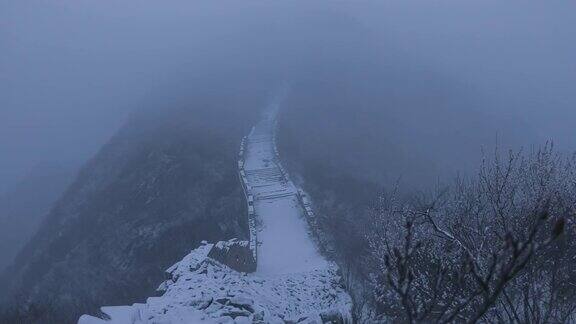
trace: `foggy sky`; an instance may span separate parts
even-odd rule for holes
[[[399,55],[422,68],[432,69],[457,83],[460,87],[453,90],[455,96],[460,91],[472,94],[482,101],[481,108],[489,117],[494,116],[507,120],[513,132],[523,132],[528,128],[533,129],[540,140],[554,140],[556,144],[572,150],[576,149],[576,140],[572,125],[576,117],[576,25],[573,14],[576,10],[576,2],[564,0],[538,1],[499,1],[495,0],[477,1],[444,0],[440,1],[411,0],[407,1],[384,1],[374,10],[368,11],[358,6],[351,8],[377,34],[382,52],[392,56]]]
[[[573,18],[576,5],[568,0],[534,1],[409,0],[328,2],[289,1],[246,2],[90,0],[5,0],[0,3],[0,191],[9,187],[37,163],[50,162],[77,165],[89,158],[122,124],[131,111],[143,104],[158,87],[178,80],[212,78],[235,73],[274,80],[314,72],[314,62],[341,64],[362,61],[367,48],[357,48],[356,37],[367,39],[384,71],[388,63],[397,71],[404,71],[408,85],[413,78],[419,85],[449,83],[452,88],[442,96],[468,97],[474,104],[460,108],[471,116],[485,116],[478,124],[496,124],[503,143],[509,137],[514,145],[528,145],[552,139],[563,148],[576,149],[576,140],[572,125],[576,117],[576,22]],[[408,127],[426,131],[431,115],[436,123],[444,122],[440,113],[427,106],[399,115]],[[347,33],[346,21],[356,26],[365,34]],[[437,79],[419,80],[420,75],[432,75]],[[468,127],[470,138],[475,136],[475,127]],[[437,155],[448,149],[439,145]]]

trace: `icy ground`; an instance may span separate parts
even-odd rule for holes
[[[145,304],[135,304],[131,306],[103,307],[102,311],[110,318],[101,319],[85,315],[80,318],[79,324],[211,323],[327,323],[350,322],[349,315],[352,303],[349,296],[342,287],[337,267],[322,257],[311,237],[302,207],[298,202],[297,190],[282,169],[275,153],[274,132],[278,103],[268,108],[259,123],[255,126],[247,139],[244,166],[249,189],[254,196],[254,208],[258,220],[257,239],[257,271],[251,274],[239,273],[207,257],[213,244],[205,244],[193,251],[182,260],[167,270],[170,278],[159,287],[164,291],[163,297],[149,297]]]

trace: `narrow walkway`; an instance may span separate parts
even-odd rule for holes
[[[254,196],[254,205],[256,216],[260,223],[257,235],[258,241],[258,251],[257,274],[264,275],[297,273],[310,271],[327,267],[328,263],[319,253],[310,235],[303,211],[299,204],[297,197],[297,191],[293,183],[283,175],[275,153],[274,132],[276,117],[281,103],[277,102],[270,105],[263,114],[262,118],[246,139],[246,156],[244,166],[248,183]]]

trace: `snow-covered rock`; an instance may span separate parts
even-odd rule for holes
[[[237,271],[249,273],[256,271],[256,261],[253,253],[250,247],[250,242],[246,241],[240,241],[236,239],[231,239],[233,240],[219,242],[213,246],[208,255],[211,258]]]
[[[351,299],[342,287],[337,268],[332,264],[325,268],[308,272],[276,275],[268,275],[248,274],[236,271],[208,257],[215,244],[204,244],[190,253],[179,262],[168,269],[169,279],[161,285],[160,289],[165,291],[162,297],[151,297],[143,304],[135,304],[131,306],[103,307],[101,311],[110,318],[102,319],[86,315],[80,317],[79,324],[118,324],[171,323],[176,324],[197,323],[350,323],[349,314]]]

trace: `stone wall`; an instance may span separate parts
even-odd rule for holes
[[[257,241],[256,216],[253,204],[254,203],[254,199],[251,188],[248,183],[244,167],[245,158],[245,154],[246,136],[242,139],[240,148],[238,166],[239,172],[239,176],[240,180],[247,203],[248,209],[248,221],[250,237],[249,242],[249,247],[252,252],[254,260],[257,260]]]
[[[220,241],[214,245],[208,254],[208,257],[225,265],[239,272],[250,273],[256,271],[256,261],[254,257],[248,241],[240,241],[236,239],[234,239],[227,241]]]

